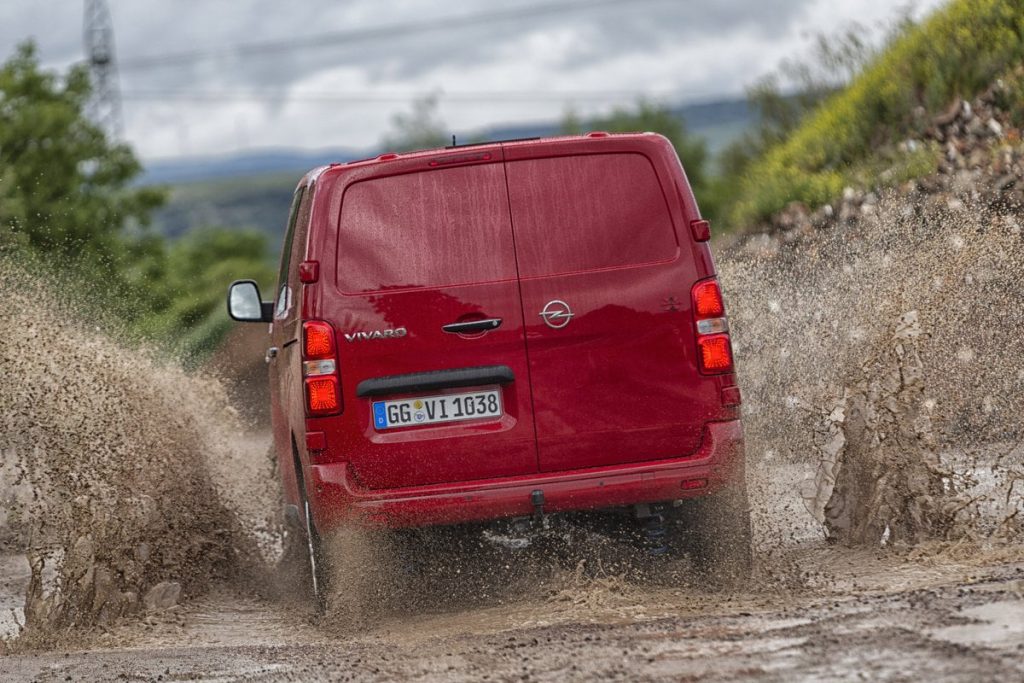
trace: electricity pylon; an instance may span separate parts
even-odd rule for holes
[[[114,45],[113,26],[105,0],[85,0],[83,23],[85,52],[89,67],[93,91],[86,112],[90,119],[107,133],[113,140],[119,140],[123,133],[123,125],[121,99]]]

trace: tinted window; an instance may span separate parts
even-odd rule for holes
[[[510,196],[520,275],[526,277],[641,264],[672,259],[677,251],[677,244],[669,211],[654,169],[646,157],[639,154],[606,154],[515,161],[507,164]]]
[[[291,293],[288,284],[288,278],[294,234],[301,201],[305,190],[305,186],[298,189],[294,195],[289,215],[287,228],[282,250],[281,259],[276,297],[275,316],[281,316],[290,306]]]
[[[516,276],[504,172],[501,164],[489,164],[422,172],[367,180],[350,185],[344,193],[339,232],[338,281],[345,292],[362,292],[401,287],[434,287],[509,279]]]

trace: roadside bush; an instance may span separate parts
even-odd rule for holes
[[[241,277],[257,279],[264,293],[270,293],[276,275],[268,257],[266,236],[259,231],[222,228],[204,228],[191,231],[169,245],[166,258],[166,273],[158,285],[156,300],[163,304],[139,321],[139,327],[144,337],[159,340],[186,361],[193,362],[200,359],[217,347],[233,324],[226,313],[226,290],[232,281]]]

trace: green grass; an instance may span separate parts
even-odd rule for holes
[[[895,158],[890,147],[901,139],[921,134],[930,117],[914,117],[917,106],[930,113],[945,109],[957,96],[972,97],[1024,60],[1024,0],[955,0],[897,39],[845,89],[828,100],[785,141],[773,147],[747,169],[727,218],[732,227],[754,225],[796,200],[815,208],[836,198],[847,184],[888,184],[926,173],[936,165],[920,152],[905,159]],[[882,179],[880,168],[891,170]]]

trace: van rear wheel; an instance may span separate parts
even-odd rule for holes
[[[673,545],[681,545],[690,551],[692,562],[701,573],[728,586],[737,586],[750,577],[753,563],[751,542],[752,538],[749,504],[745,485],[728,487],[713,494],[683,501],[682,505],[673,509],[669,522]]]
[[[304,503],[306,521],[311,593],[317,615],[323,616],[330,612],[331,621],[353,625],[360,624],[395,597],[400,586],[395,577],[389,560],[393,555],[396,544],[391,534],[381,530],[372,530],[353,525],[344,525],[322,532],[318,530],[307,499]]]
[[[304,497],[303,501],[306,529],[308,556],[310,568],[312,597],[317,615],[326,613],[329,575],[326,556],[323,550],[323,543],[314,523],[308,499]]]

